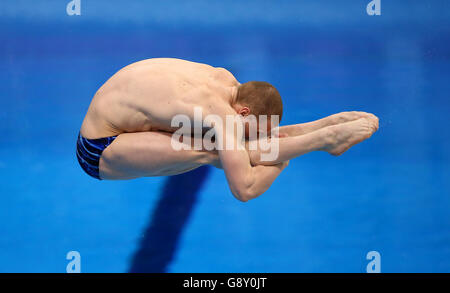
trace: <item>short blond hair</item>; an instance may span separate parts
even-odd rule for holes
[[[238,88],[238,91],[237,95],[236,102],[243,106],[250,108],[250,113],[257,117],[260,115],[267,115],[269,119],[271,115],[279,115],[279,120],[280,122],[282,117],[283,111],[283,106],[281,97],[278,91],[274,86],[267,82],[257,81],[252,81],[241,84]]]

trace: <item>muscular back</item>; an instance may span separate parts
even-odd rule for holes
[[[194,107],[202,107],[203,115],[212,114],[220,115],[224,112],[232,111],[230,104],[232,98],[236,93],[239,83],[226,69],[214,67],[204,64],[169,58],[158,58],[141,61],[130,65],[122,69],[110,78],[95,94],[81,128],[82,135],[88,138],[96,138],[117,135],[124,132],[157,131],[167,131],[171,132],[175,130],[170,125],[172,117],[178,114],[185,114],[193,119]]]

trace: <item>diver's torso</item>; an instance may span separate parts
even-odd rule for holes
[[[222,68],[217,68],[204,64],[176,59],[162,58],[141,61],[130,65],[122,69],[110,78],[97,92],[92,101],[82,126],[81,131],[82,135],[88,138],[96,138],[117,135],[124,132],[155,131],[167,131],[172,132],[178,128],[170,126],[173,117],[180,114],[187,115],[193,122],[195,107],[201,107],[203,117],[209,114],[215,114],[225,107],[229,107],[232,94],[239,84],[232,74]]]

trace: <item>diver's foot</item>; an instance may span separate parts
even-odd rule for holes
[[[378,119],[376,116],[370,113],[359,111],[349,111],[345,112],[341,112],[327,117],[329,120],[329,126],[348,122],[357,120],[361,118]]]
[[[370,137],[374,132],[378,130],[378,118],[374,116],[373,117],[369,116],[369,117],[362,118],[352,121],[331,126],[327,127],[326,128],[328,136],[328,141],[327,146],[323,149],[334,156],[339,156],[350,148],[354,145],[361,142]]]

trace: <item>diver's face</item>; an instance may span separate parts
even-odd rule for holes
[[[273,119],[276,121],[272,121],[272,120],[270,115],[266,115],[264,120],[264,117],[257,117],[251,114],[250,108],[237,104],[233,107],[241,117],[244,125],[245,137],[246,139],[253,138],[258,138],[266,136],[270,136],[273,128],[278,126],[279,119]],[[256,130],[256,133],[251,133],[251,132]]]
[[[252,131],[256,130],[256,138],[265,137],[265,136],[269,136],[271,135],[271,131],[273,127],[270,118],[265,121],[258,121],[258,119],[249,119],[248,116],[244,116],[243,119],[244,124],[245,128],[245,138],[248,139],[253,136],[254,138],[255,134],[251,135],[250,131]]]

